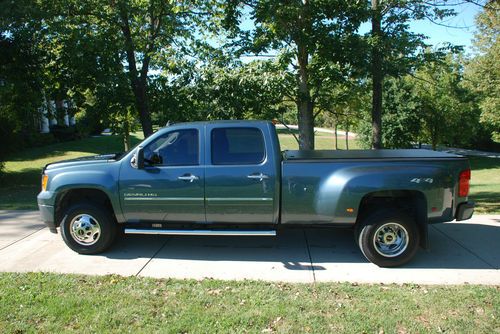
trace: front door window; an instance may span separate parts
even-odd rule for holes
[[[199,145],[198,132],[195,128],[188,130],[182,130],[170,132],[160,137],[156,140],[145,147],[144,150],[145,162],[155,166],[191,166],[199,164]]]

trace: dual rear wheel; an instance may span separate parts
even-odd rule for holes
[[[376,211],[365,218],[356,229],[355,239],[363,254],[368,260],[381,267],[393,267],[400,266],[410,261],[417,252],[419,244],[419,233],[415,222],[413,218],[404,213],[386,209]]]

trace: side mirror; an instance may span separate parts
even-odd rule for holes
[[[135,168],[140,169],[144,169],[144,152],[142,147],[139,147],[136,151],[133,158],[132,163],[133,163]]]

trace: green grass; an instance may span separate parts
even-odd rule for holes
[[[317,132],[315,138],[315,149],[320,150],[335,150],[335,140],[333,135],[326,133]],[[298,144],[295,138],[291,134],[281,133],[279,136],[281,150],[298,150]],[[346,145],[345,136],[338,135],[338,149],[346,150]],[[349,149],[360,149],[359,143],[354,139],[349,139]]]
[[[37,209],[36,196],[40,190],[41,174],[41,170],[47,163],[89,155],[118,152],[123,151],[123,146],[121,137],[117,136],[101,136],[87,138],[80,140],[65,142],[39,147],[24,150],[8,157],[5,163],[5,173],[0,180],[0,209]],[[134,146],[142,138],[142,133],[135,133],[130,140]]]
[[[85,333],[123,332],[208,333],[427,333],[435,332],[458,333],[498,333],[500,312],[500,295],[498,287],[475,286],[468,285],[444,287],[440,286],[396,285],[359,285],[343,283],[300,284],[270,283],[252,281],[184,280],[162,280],[136,277],[63,275],[44,273],[31,273],[25,274],[1,273],[0,278],[0,333],[38,332],[45,333],[74,332]]]
[[[9,157],[5,164],[5,175],[0,181],[0,209],[37,209],[36,196],[40,188],[40,177],[41,169],[48,163],[60,160],[73,158],[85,155],[99,154],[122,151],[122,140],[117,136],[103,136],[28,149]],[[471,198],[477,202],[476,213],[500,213],[500,159],[471,157],[472,174],[471,189]],[[331,134],[317,132],[316,137],[316,149],[334,149],[334,138]],[[294,137],[285,130],[281,130],[279,134],[281,149],[297,150],[298,145]],[[358,149],[359,145],[356,140],[350,139],[349,144],[350,149]],[[136,143],[142,138],[142,134],[136,132],[132,138],[132,144]],[[339,137],[339,149],[345,149],[345,137]]]
[[[470,157],[471,169],[472,169],[470,195],[471,199],[477,203],[476,212],[479,213],[500,214],[500,159],[477,157]]]

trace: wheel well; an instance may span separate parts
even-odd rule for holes
[[[80,188],[78,189],[71,189],[64,192],[59,195],[56,200],[55,210],[55,220],[56,226],[59,226],[64,214],[68,208],[75,204],[83,202],[89,202],[103,207],[108,210],[112,213],[114,218],[114,211],[110,200],[106,193],[101,190],[89,188]]]
[[[384,191],[374,192],[366,195],[362,198],[359,209],[356,224],[357,225],[370,213],[381,208],[391,208],[404,212],[415,219],[420,236],[420,246],[426,250],[428,247],[428,231],[427,208],[427,203],[425,195],[419,191],[401,190],[390,190],[388,191]]]

